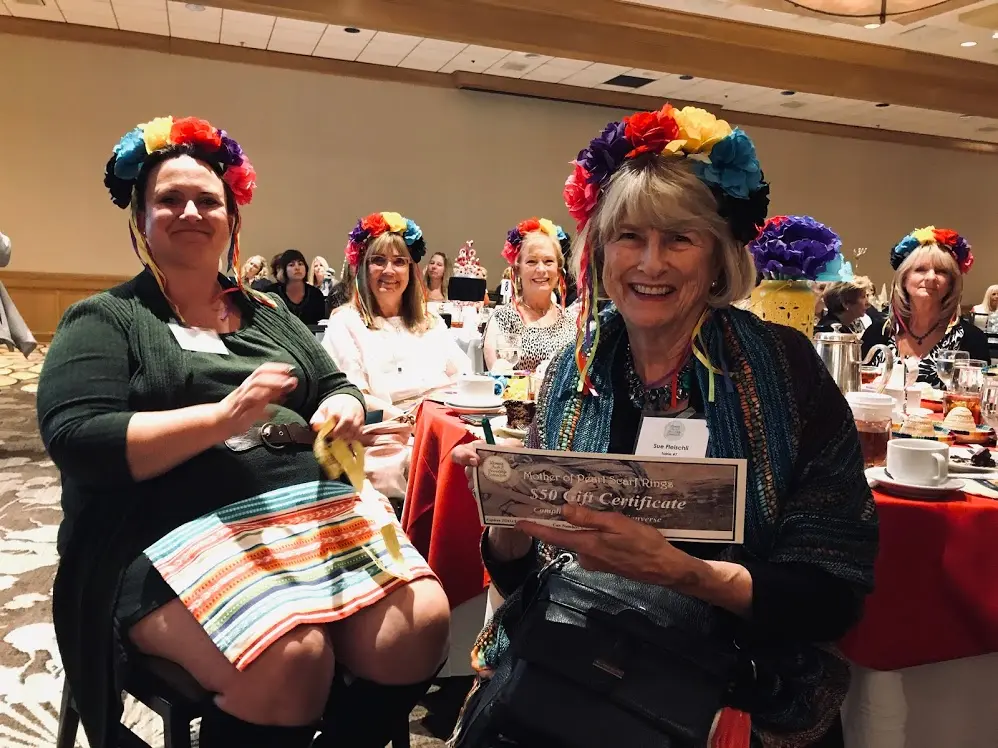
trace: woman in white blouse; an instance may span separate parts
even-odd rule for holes
[[[372,214],[358,222],[346,250],[347,260],[356,273],[356,288],[351,302],[335,311],[330,318],[322,344],[337,365],[366,396],[368,410],[383,410],[386,418],[394,417],[431,391],[447,386],[462,374],[472,372],[472,362],[456,343],[439,315],[427,312],[417,264],[426,252],[420,227],[396,213]]]

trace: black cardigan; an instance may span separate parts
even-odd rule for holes
[[[112,748],[122,709],[120,694],[125,662],[119,634],[115,629],[113,611],[123,571],[145,548],[174,528],[203,514],[206,500],[225,504],[275,488],[280,478],[257,465],[267,459],[262,448],[235,455],[223,447],[213,447],[156,478],[138,483],[132,478],[126,457],[126,432],[133,412],[174,409],[208,401],[190,356],[205,356],[182,350],[167,326],[173,315],[152,276],[145,271],[127,283],[73,305],[63,317],[47,357],[37,393],[39,423],[43,442],[62,474],[64,519],[59,535],[60,562],[53,590],[53,619],[66,674],[90,744],[96,748]],[[251,327],[282,350],[282,359],[295,364],[301,406],[284,414],[307,422],[321,401],[332,394],[349,393],[363,402],[361,395],[335,367],[308,329],[279,303],[274,309],[235,295],[243,313],[243,328]],[[303,481],[319,478],[319,467],[307,451],[311,464],[303,464]],[[233,285],[220,276],[223,286]]]

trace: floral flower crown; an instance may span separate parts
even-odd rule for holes
[[[256,173],[239,144],[226,133],[202,119],[191,117],[176,119],[168,116],[156,118],[136,127],[124,135],[115,147],[106,167],[104,183],[111,195],[112,202],[123,209],[129,207],[136,180],[148,156],[169,146],[192,145],[198,149],[199,154],[209,158],[222,168],[222,178],[231,190],[238,205],[250,204],[256,185]]]
[[[137,179],[148,156],[171,146],[192,145],[197,155],[219,167],[223,180],[231,191],[237,205],[245,205],[251,202],[256,186],[256,172],[238,143],[221,130],[202,119],[191,117],[176,119],[166,115],[138,125],[120,139],[106,165],[104,183],[110,193],[112,202],[122,209],[131,208],[129,229],[133,248],[143,265],[149,269],[177,318],[183,323],[184,319],[168,293],[165,277],[152,255],[143,232],[139,229],[136,202],[133,198]],[[223,292],[240,291],[249,298],[269,307],[277,306],[272,299],[243,285],[241,274],[236,272],[235,286]],[[227,255],[228,270],[239,266],[239,222],[237,216]]]
[[[969,272],[975,260],[970,245],[967,240],[951,229],[940,229],[933,226],[914,230],[900,241],[891,251],[890,263],[893,269],[897,270],[905,259],[916,249],[920,246],[937,245],[944,250],[950,252],[956,260],[962,274]]]
[[[545,218],[539,218],[534,217],[520,222],[513,228],[509,230],[502,252],[502,256],[510,266],[514,265],[518,257],[523,239],[531,232],[541,231],[549,236],[559,243],[563,254],[567,254],[570,246],[570,242],[562,227]]]
[[[769,199],[769,187],[764,178],[753,142],[746,133],[702,109],[687,106],[679,111],[667,103],[660,111],[635,113],[618,122],[612,122],[573,160],[574,172],[567,178],[563,195],[570,214],[577,222],[579,232],[585,226],[612,177],[626,161],[647,154],[669,157],[685,157],[693,160],[695,173],[711,190],[717,199],[720,213],[730,224],[735,237],[745,243],[752,240],[765,220]]]
[[[418,264],[425,254],[426,248],[421,228],[414,222],[395,212],[383,212],[371,214],[359,220],[354,228],[349,234],[349,240],[345,249],[346,260],[355,271],[371,240],[385,233],[393,233],[401,236],[408,248],[413,261]]]
[[[615,173],[629,160],[650,155],[668,158],[687,158],[692,161],[694,173],[711,191],[717,202],[719,215],[727,221],[735,238],[745,244],[756,238],[765,220],[769,202],[769,187],[764,178],[753,142],[746,133],[702,109],[688,106],[678,110],[666,103],[660,110],[635,113],[618,122],[611,122],[572,162],[574,169],[566,181],[563,195],[568,212],[576,220],[579,233],[584,230]],[[588,373],[600,336],[600,318],[597,312],[597,275],[594,268],[594,248],[589,242],[579,261],[578,287],[582,306],[578,319],[576,358],[580,375],[578,389],[581,394],[595,393]]]
[[[757,270],[765,279],[784,280],[837,281],[851,280],[853,276],[851,264],[843,261],[841,239],[833,230],[809,216],[775,216],[766,221],[759,236],[748,245]]]

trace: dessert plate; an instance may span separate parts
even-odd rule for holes
[[[962,489],[965,481],[955,478],[951,478],[937,486],[924,486],[900,482],[890,477],[884,467],[874,467],[866,470],[866,476],[871,485],[875,485],[887,493],[901,497],[925,500],[941,500]]]
[[[501,415],[489,420],[493,430],[496,434],[513,438],[522,439],[527,436],[528,431],[524,429],[520,429],[512,428],[507,426],[507,415]]]

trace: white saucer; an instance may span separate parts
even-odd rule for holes
[[[460,413],[477,413],[497,411],[503,410],[503,399],[499,396],[479,399],[475,398],[470,398],[466,400],[461,399],[460,396],[455,394],[447,397],[444,403],[447,407],[451,408]]]
[[[961,473],[971,475],[989,474],[998,472],[998,467],[981,467],[972,465],[967,462],[960,462],[954,461],[953,457],[958,456],[969,460],[970,454],[970,450],[965,447],[951,447],[950,452],[949,471],[952,473]]]
[[[868,481],[877,484],[887,492],[906,498],[922,499],[926,500],[941,499],[963,488],[964,484],[963,480],[952,478],[937,486],[923,486],[900,482],[888,476],[884,467],[875,467],[865,470]]]
[[[513,438],[522,439],[526,437],[528,433],[527,430],[516,429],[507,427],[507,415],[502,415],[494,418],[490,419],[490,423],[493,430],[496,434]]]

